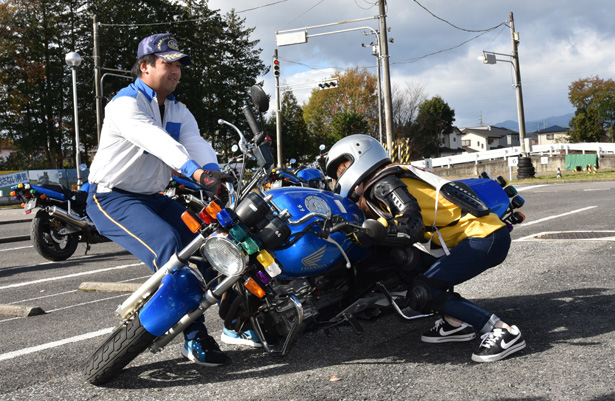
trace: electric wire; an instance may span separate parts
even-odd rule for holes
[[[416,4],[422,8],[431,15],[435,18],[447,24],[456,29],[467,32],[471,32],[475,33],[480,32],[488,32],[493,30],[505,23],[505,22],[502,23],[494,27],[489,28],[480,30],[476,30],[463,28],[459,27],[448,21],[436,15],[416,0],[413,0]]]

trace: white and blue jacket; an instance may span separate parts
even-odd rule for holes
[[[105,108],[105,117],[98,150],[90,169],[89,182],[98,184],[97,192],[109,192],[113,187],[135,193],[150,194],[162,191],[167,186],[173,170],[180,172],[189,177],[199,168],[210,170],[219,170],[216,153],[210,144],[201,136],[195,119],[185,105],[177,101],[171,94],[165,100],[164,120],[162,122],[156,93],[138,77],[135,82],[121,90]]]

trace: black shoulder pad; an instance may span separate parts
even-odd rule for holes
[[[420,212],[420,207],[417,201],[409,192],[405,183],[395,176],[387,176],[375,183],[372,190],[372,193],[375,198],[389,206],[394,214],[404,213],[411,210],[411,211]]]

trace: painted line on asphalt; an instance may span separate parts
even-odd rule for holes
[[[31,245],[29,246],[18,247],[3,249],[1,249],[0,252],[4,252],[18,250],[29,248],[33,248],[33,246]]]
[[[61,340],[23,349],[2,354],[0,354],[0,361],[5,361],[33,353],[81,341],[105,335],[111,333],[114,327],[112,327],[68,338]]]
[[[565,213],[551,216],[536,220],[532,221],[526,223],[526,222],[523,223],[519,226],[520,228],[550,220],[581,212],[592,209],[597,207],[599,206],[590,206],[588,207],[587,207],[575,210]]]
[[[88,275],[97,274],[103,272],[116,270],[123,269],[145,264],[141,262],[142,263],[137,263],[125,265],[90,271],[78,273],[71,274],[63,276],[54,277],[36,280],[21,283],[17,283],[9,285],[4,286],[0,286],[0,290],[12,288],[16,288],[36,284],[53,281],[61,280]]]

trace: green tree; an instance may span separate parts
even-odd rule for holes
[[[613,141],[613,125],[615,122],[615,83],[612,79],[604,80],[596,76],[575,81],[569,86],[569,99],[572,105],[576,108],[575,115],[570,121],[571,129],[569,133],[569,140],[572,142],[598,142],[608,131],[611,141]]]
[[[72,140],[70,134],[72,130],[72,99],[66,96],[70,91],[70,76],[66,74],[64,63],[65,49],[71,47],[74,39],[70,34],[72,28],[77,21],[74,11],[81,3],[77,1],[42,0],[34,2],[22,0],[8,0],[0,3],[0,39],[4,45],[0,47],[0,86],[4,95],[0,95],[0,133],[3,137],[12,141],[14,145],[30,162],[29,167],[61,168],[68,153]],[[42,161],[37,155],[43,155]]]
[[[44,154],[44,167],[61,167],[63,161],[74,164],[74,131],[71,74],[64,61],[65,53],[77,51],[84,61],[77,69],[80,137],[86,153],[97,146],[97,134],[93,74],[94,69],[92,15],[97,16],[100,69],[106,75],[102,87],[103,103],[108,102],[120,88],[126,86],[131,80],[115,76],[119,71],[129,71],[136,60],[136,50],[140,39],[154,33],[167,31],[176,34],[182,47],[192,58],[193,64],[183,71],[182,81],[176,93],[177,99],[186,103],[197,119],[202,133],[222,153],[230,147],[230,132],[218,130],[217,119],[222,118],[235,122],[245,129],[241,108],[248,97],[248,88],[268,69],[260,60],[258,42],[248,39],[253,30],[245,27],[245,22],[232,12],[224,16],[207,8],[207,2],[197,1],[177,2],[170,0],[155,0],[128,2],[117,0],[42,0],[34,2],[23,0],[7,0],[0,3],[0,38],[4,44],[0,48],[0,136],[13,141],[19,152],[30,155],[29,160],[40,160],[33,155]]]
[[[448,133],[452,129],[452,125],[455,119],[455,113],[445,101],[440,96],[436,96],[420,104],[417,116],[412,128],[410,137],[410,145],[411,159],[416,160],[421,158],[438,156],[438,152],[440,144],[440,136],[444,133]]]
[[[285,163],[293,157],[301,163],[308,163],[312,161],[318,152],[318,144],[315,138],[308,135],[307,127],[303,118],[303,109],[298,103],[297,99],[291,91],[285,91],[282,96],[280,113],[282,140],[282,153]],[[275,137],[276,127],[276,117],[274,114],[269,120],[267,124],[267,131],[272,138]],[[276,150],[276,145],[272,147]]]

